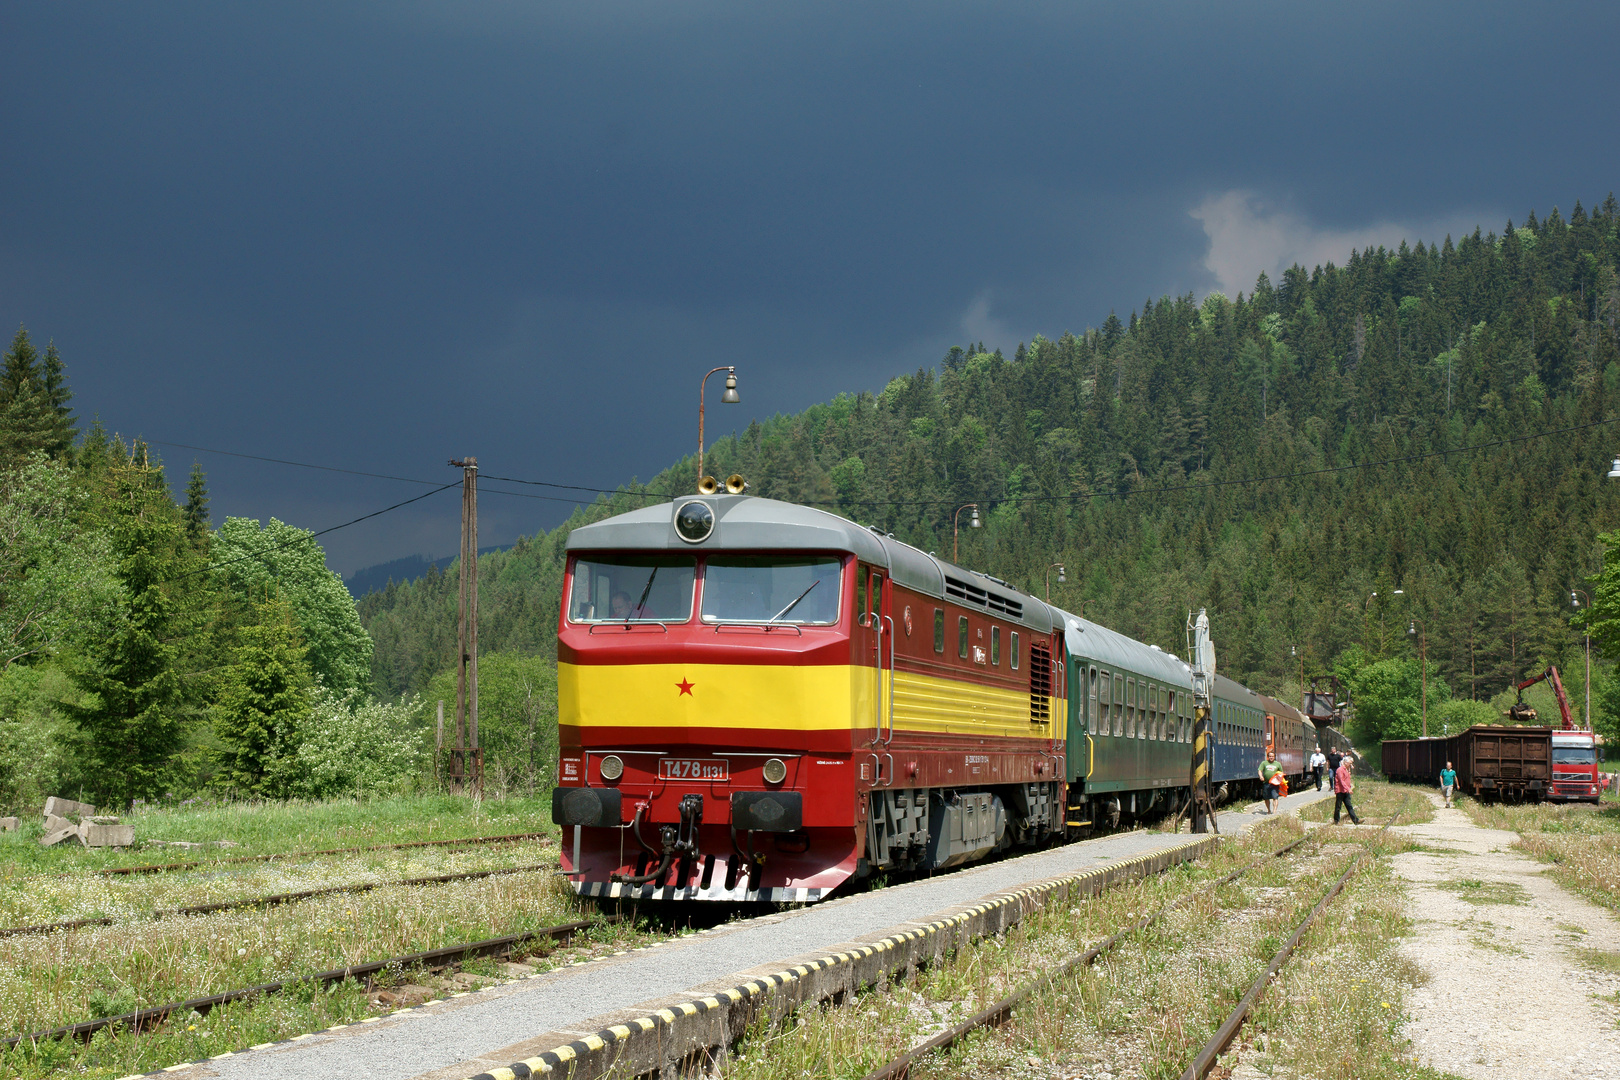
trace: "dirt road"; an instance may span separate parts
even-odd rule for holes
[[[1407,1033],[1420,1060],[1431,1067],[1476,1080],[1522,1080],[1529,1077],[1620,1078],[1620,919],[1563,889],[1544,873],[1545,866],[1511,849],[1514,833],[1478,828],[1461,810],[1441,808],[1437,796],[1433,823],[1396,828],[1425,849],[1394,856],[1394,870],[1410,884],[1414,933],[1401,950],[1430,974],[1430,981],[1410,994]]]

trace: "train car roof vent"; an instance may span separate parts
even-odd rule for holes
[[[1005,614],[1014,618],[1022,618],[1022,602],[983,589],[969,582],[947,575],[945,579],[945,592],[947,596],[986,610]]]

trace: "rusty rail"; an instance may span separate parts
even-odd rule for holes
[[[539,872],[551,870],[549,863],[379,882],[360,883],[293,892],[154,911],[149,917],[154,920],[174,916],[203,915],[233,909],[276,906],[326,895],[367,892],[381,887],[438,884],[528,872]],[[110,917],[90,917],[66,922],[6,928],[0,928],[0,938],[49,933],[95,926],[109,926],[118,921]]]
[[[525,944],[542,939],[562,940],[590,927],[619,921],[616,915],[599,922],[578,921],[526,932],[336,969],[231,991],[207,997],[161,1005],[48,1030],[10,1036],[0,1040],[0,1048],[9,1049],[21,1043],[70,1038],[89,1039],[95,1032],[114,1027],[128,1028],[138,1032],[157,1026],[173,1014],[186,1015],[193,1011],[203,1015],[217,1006],[275,993],[294,985],[309,982],[326,985],[351,979],[368,978],[391,967],[406,968],[416,967],[441,968],[472,957],[509,954]]]
[[[1290,853],[1311,837],[1307,834],[1271,853],[1231,872],[1204,888],[1181,898],[1144,917],[1082,953],[1070,958],[1050,972],[1026,984],[979,1013],[962,1021],[867,1075],[863,1080],[905,1080],[912,1065],[926,1055],[949,1047],[973,1031],[983,1027],[998,1026],[1009,1019],[1015,1007],[1032,995],[1052,984],[1077,968],[1090,965],[1126,938],[1199,897],[1228,884],[1268,861]]]
[[[1318,916],[1341,891],[1350,877],[1370,855],[1370,847],[1355,856],[1253,982],[1247,992],[1213,1036],[1198,1053],[1182,1075],[1181,1080],[1204,1080],[1215,1066],[1220,1055],[1235,1037],[1270,981],[1290,958],[1305,933]],[[1378,830],[1377,836],[1382,836],[1399,816],[1399,811]]]
[[[178,863],[102,869],[96,872],[105,876],[162,872],[237,863],[258,862],[307,857],[427,847],[509,843],[532,839],[547,841],[551,838],[545,833],[521,833],[498,836],[422,841],[348,848],[304,851],[248,856],[234,856],[217,859]]]

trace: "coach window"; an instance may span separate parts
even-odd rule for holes
[[[1125,714],[1124,705],[1125,679],[1123,675],[1116,674],[1113,678],[1112,728],[1112,733],[1116,738],[1124,735],[1124,718]]]
[[[1139,714],[1137,707],[1136,682],[1135,678],[1127,678],[1126,683],[1125,706],[1125,732],[1127,737],[1134,738],[1140,737]]]
[[[1001,628],[993,625],[991,637],[991,664],[999,667],[1001,647]]]
[[[1098,669],[1093,667],[1089,669],[1088,703],[1089,721],[1088,730],[1094,734],[1101,733],[1099,726],[1100,717],[1098,710]]]
[[[1013,670],[1018,670],[1020,662],[1020,634],[1015,631],[1010,633],[1010,665]]]
[[[1150,703],[1152,711],[1151,718],[1150,738],[1156,741],[1162,741],[1163,731],[1163,715],[1161,711],[1160,689],[1155,685],[1149,687]]]
[[[943,654],[945,646],[945,614],[942,608],[935,608],[934,615],[934,652]]]
[[[959,616],[958,625],[958,652],[959,658],[966,658],[969,653],[969,619],[965,616]]]

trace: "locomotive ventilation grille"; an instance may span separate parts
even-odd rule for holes
[[[994,612],[1002,613],[1014,618],[1022,618],[1022,605],[1019,601],[988,591],[970,583],[950,576],[945,576],[945,594],[962,602]]]
[[[1030,688],[1030,722],[1043,723],[1050,721],[1049,697],[1052,691],[1052,663],[1050,651],[1043,643],[1032,643],[1029,654]]]

